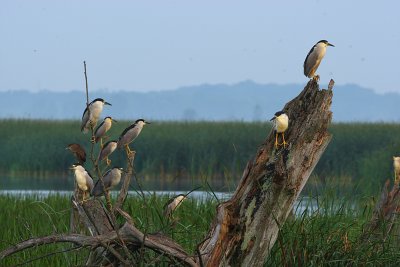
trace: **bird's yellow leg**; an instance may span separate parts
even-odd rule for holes
[[[275,148],[277,149],[279,144],[278,141],[278,132],[276,132],[275,144]]]
[[[316,80],[318,82],[320,80],[320,76],[317,74],[313,76],[313,80]]]
[[[91,138],[90,142],[93,144],[95,143],[96,136],[95,138],[94,134]]]
[[[287,143],[286,143],[284,135],[284,131],[282,134],[283,141],[282,145],[283,143],[284,148],[286,148]]]
[[[108,157],[106,157],[106,163],[108,167],[111,163],[111,159],[110,161]]]

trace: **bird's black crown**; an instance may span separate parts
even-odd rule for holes
[[[279,111],[275,113],[276,118],[277,117],[285,113],[283,111]]]
[[[97,98],[93,100],[90,104],[98,101],[103,102],[105,102],[105,100],[101,98]]]
[[[145,122],[145,120],[143,119],[139,119],[134,122],[137,123],[140,121]]]
[[[326,40],[321,40],[317,43],[323,43],[328,44],[328,41]]]

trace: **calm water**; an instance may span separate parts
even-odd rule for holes
[[[210,191],[229,192],[235,190],[236,184],[226,181],[214,179],[215,180],[196,180],[196,181],[189,179],[158,179],[156,176],[151,178],[143,178],[133,179],[131,183],[131,190],[136,190],[140,187],[142,190],[161,191],[188,191],[199,187],[206,191]],[[0,190],[45,190],[68,191],[74,188],[74,176],[44,177],[46,178],[38,177],[29,177],[19,176],[17,177],[0,177]]]

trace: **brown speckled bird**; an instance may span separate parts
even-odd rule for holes
[[[66,150],[70,150],[71,152],[79,162],[79,164],[84,165],[82,164],[86,162],[86,153],[83,147],[76,143],[72,143],[74,144],[69,144],[66,148]]]

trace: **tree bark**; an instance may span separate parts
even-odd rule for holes
[[[316,80],[310,80],[299,96],[287,103],[283,110],[289,117],[289,127],[285,133],[285,137],[289,144],[286,148],[281,147],[274,149],[275,134],[273,130],[259,149],[255,158],[247,164],[240,183],[231,199],[217,206],[217,215],[205,241],[200,245],[199,250],[203,266],[262,266],[276,240],[279,229],[283,224],[311,173],[331,139],[327,129],[331,122],[332,114],[330,110],[332,95],[333,80],[331,80],[328,90],[320,90]]]

